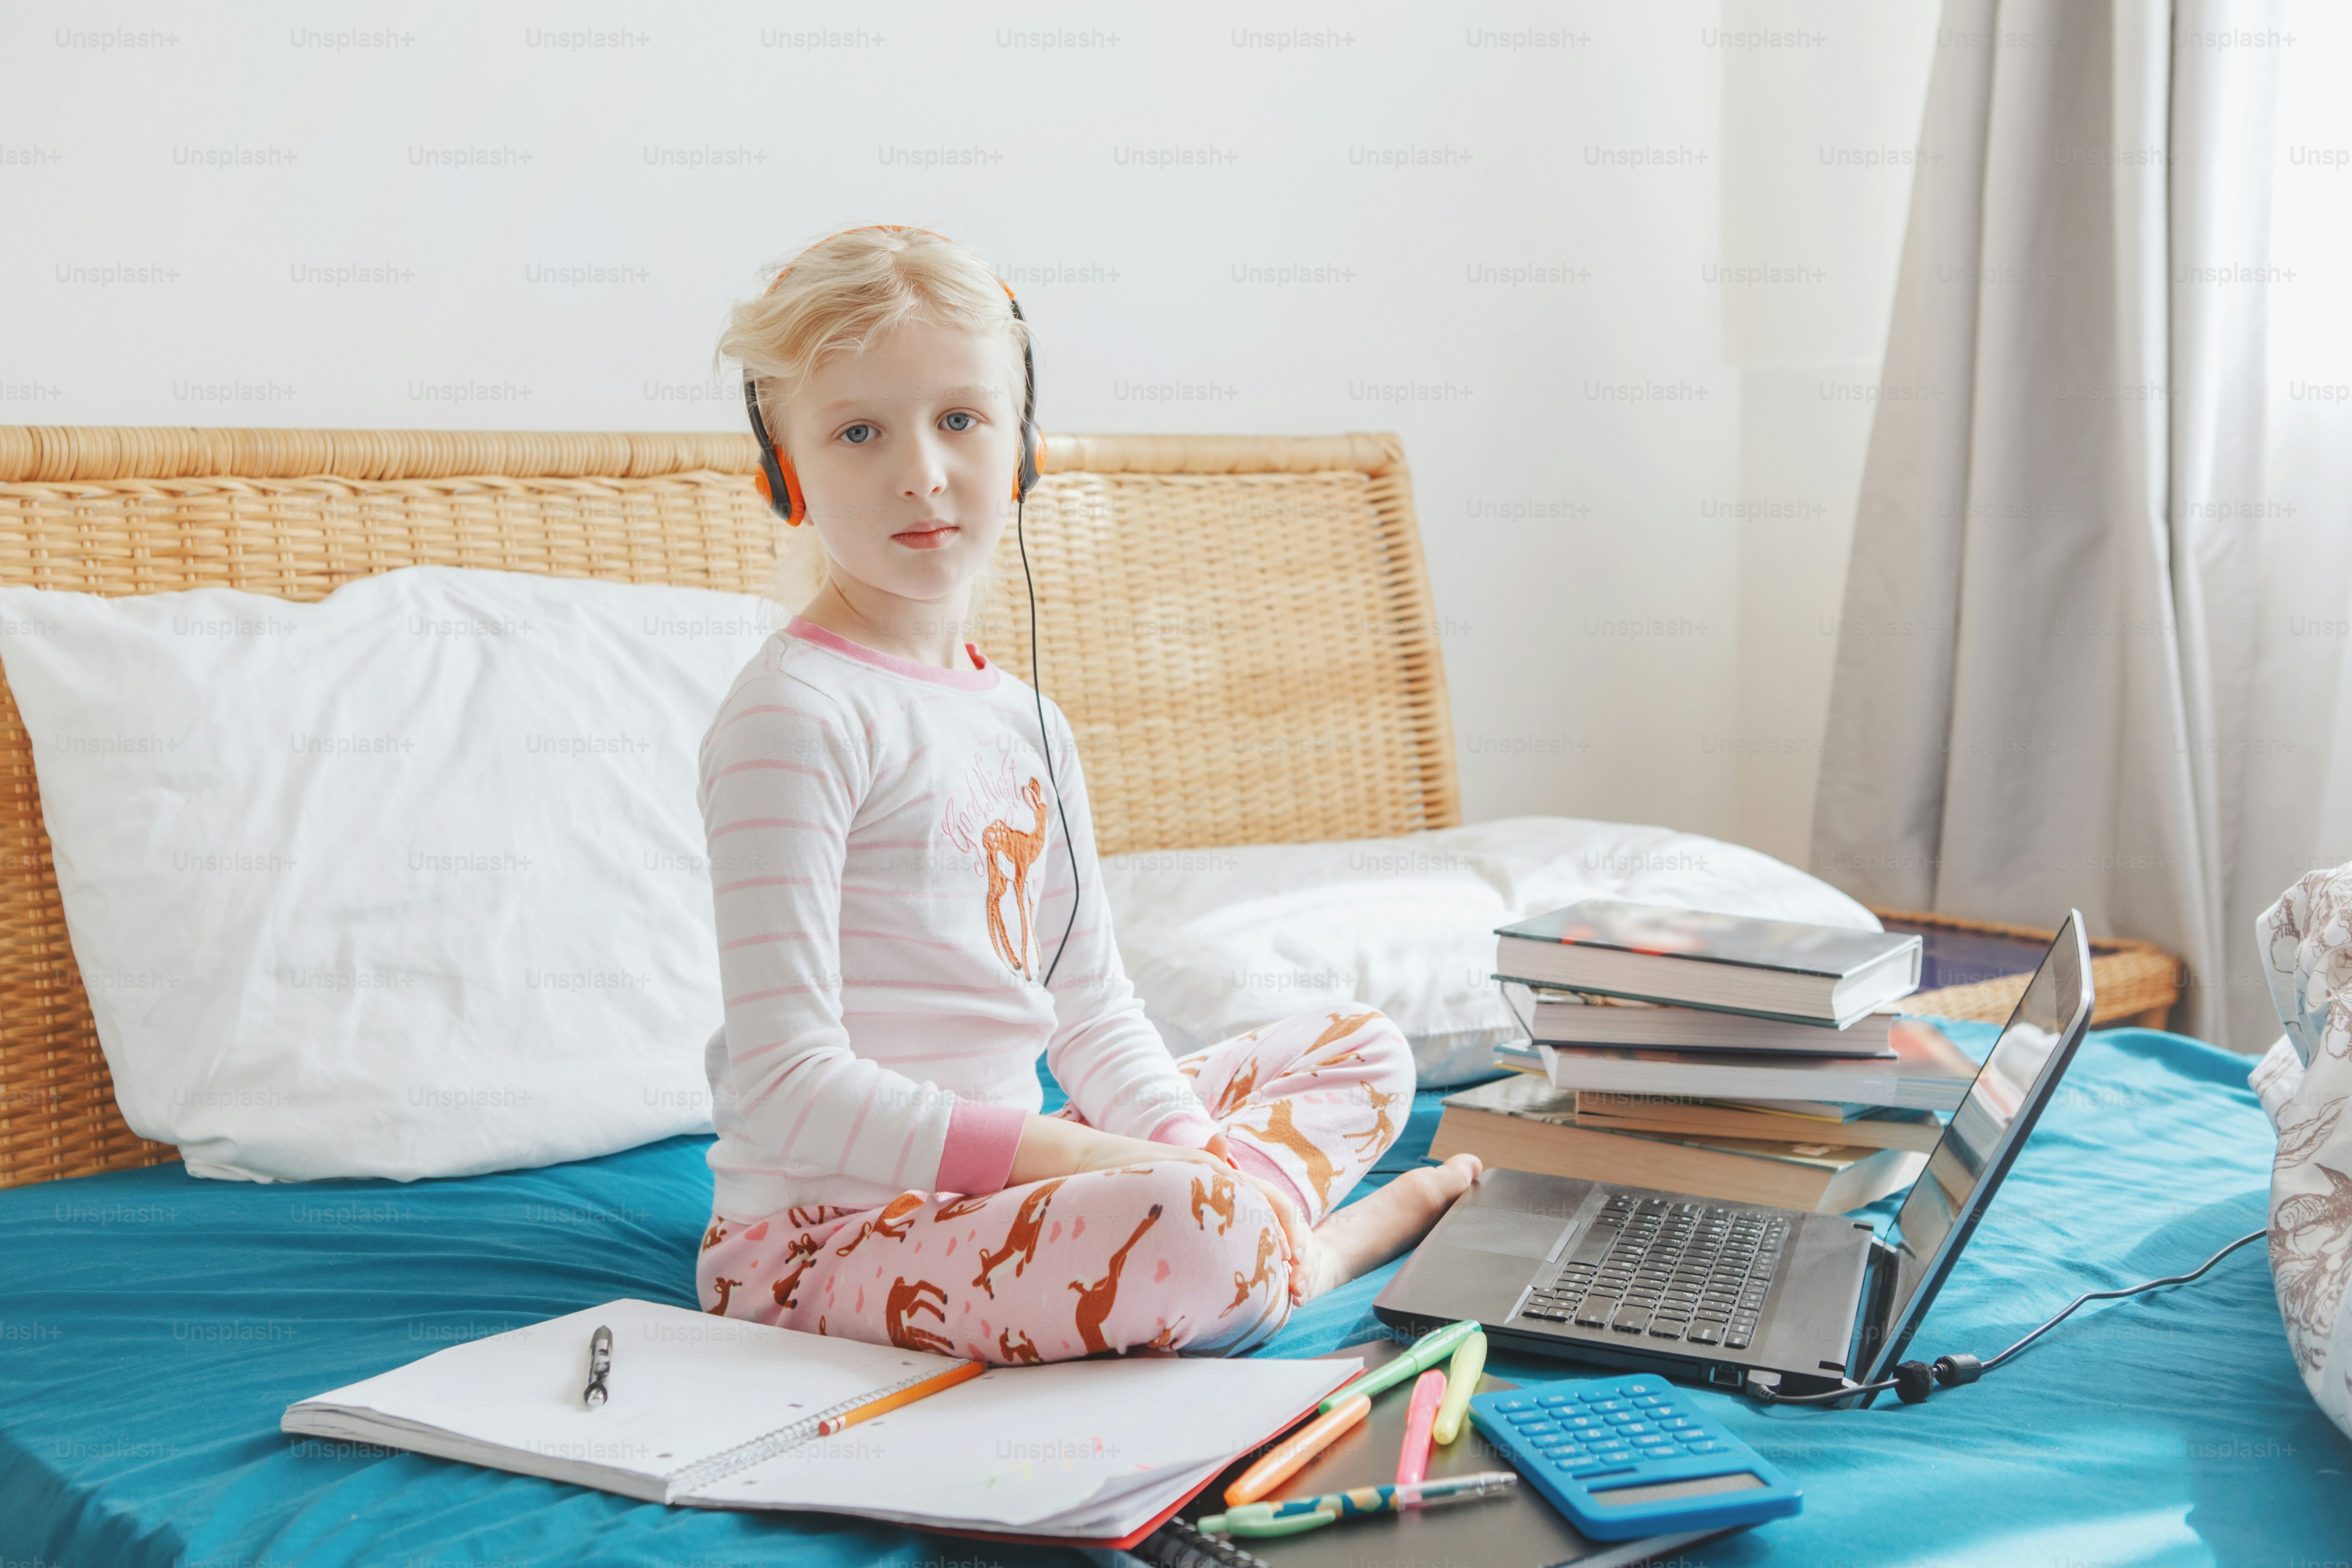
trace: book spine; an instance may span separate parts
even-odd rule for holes
[[[838,1403],[782,1427],[708,1458],[664,1478],[672,1497],[698,1490],[711,1482],[763,1461],[820,1436],[823,1426],[833,1419],[931,1380],[939,1374],[927,1370],[883,1388]]]

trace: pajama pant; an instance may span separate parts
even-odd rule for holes
[[[794,1207],[742,1226],[714,1215],[698,1254],[696,1288],[708,1312],[794,1329],[1011,1365],[1146,1349],[1233,1354],[1262,1343],[1286,1322],[1291,1305],[1278,1218],[1255,1185],[1195,1162],[1164,1161],[1032,1183],[978,1196],[910,1191],[877,1208]],[[1330,1214],[1395,1140],[1409,1110],[1415,1073],[1402,1031],[1378,1010],[1300,1013],[1179,1060],[1241,1168],[1290,1194],[1310,1227]]]

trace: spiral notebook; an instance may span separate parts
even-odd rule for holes
[[[625,1299],[457,1346],[287,1407],[282,1431],[410,1450],[688,1507],[831,1510],[918,1526],[1076,1540],[1118,1540],[1155,1521],[1244,1450],[1276,1434],[1352,1374],[1352,1362],[1125,1358],[991,1370],[837,1431],[827,1428],[842,1415],[961,1367],[958,1357],[782,1330],[649,1301]],[[594,1409],[583,1403],[590,1337],[600,1324],[614,1333],[607,1403]]]

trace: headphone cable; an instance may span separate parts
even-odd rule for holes
[[[1041,742],[1049,779],[1054,788],[1073,878],[1072,908],[1065,933],[1043,984],[1050,990],[1050,983],[1074,928],[1080,890],[1080,879],[1065,805],[1055,776],[1050,744],[1042,702],[1042,684],[1038,665],[1038,641],[1034,589],[1025,549],[1025,496],[1016,498],[1016,537],[1020,549],[1028,596],[1030,621],[1029,639],[1033,670],[1033,695],[1036,700]]]

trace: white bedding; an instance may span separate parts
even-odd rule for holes
[[[1191,1050],[1303,1009],[1378,1006],[1405,1031],[1424,1087],[1459,1082],[1489,1071],[1492,1046],[1520,1034],[1492,980],[1496,927],[1592,896],[1875,931],[1879,923],[1864,906],[1816,878],[1754,850],[1670,828],[1528,816],[1392,838],[1142,853],[1106,858],[1102,868],[1124,965],[1171,1049]]]

